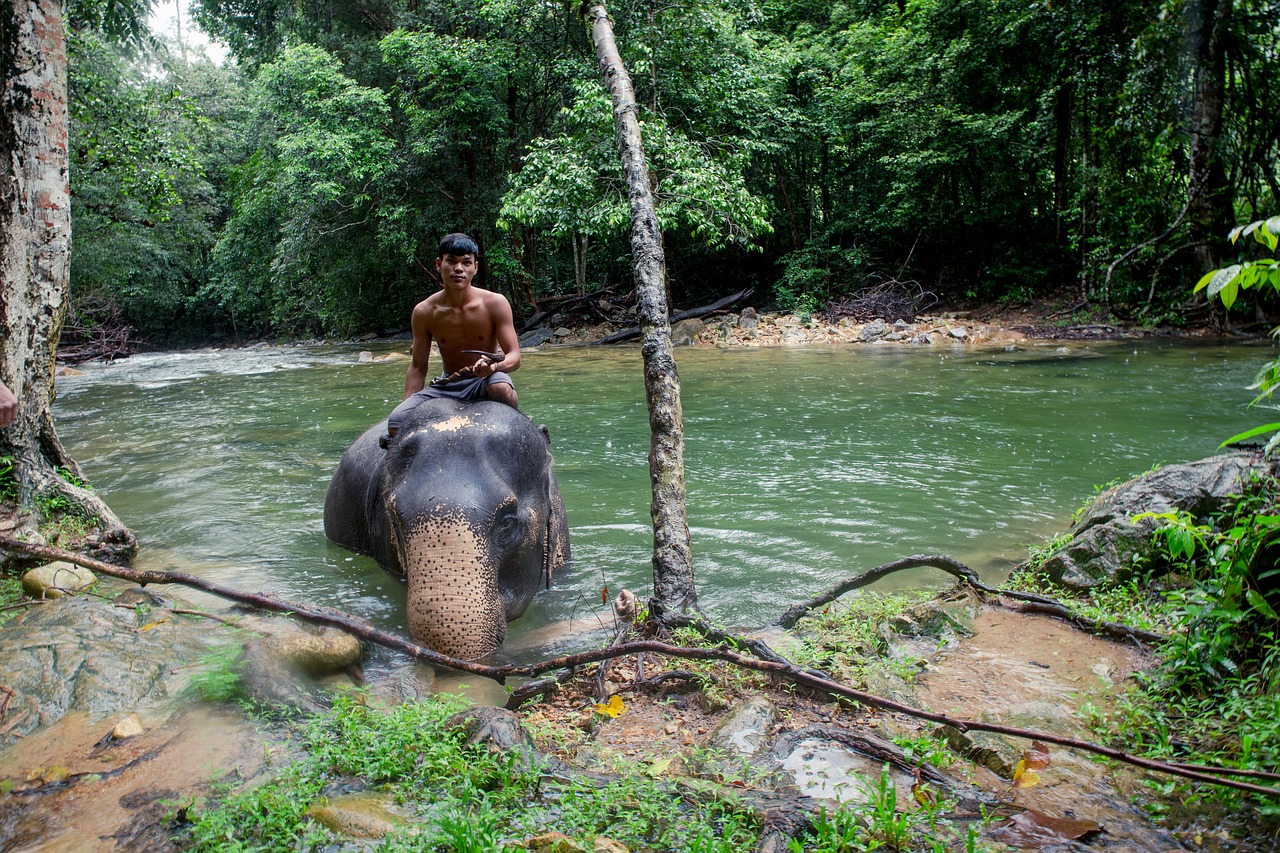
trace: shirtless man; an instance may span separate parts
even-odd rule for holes
[[[435,263],[443,288],[420,303],[412,311],[412,359],[406,374],[403,402],[393,410],[388,420],[388,437],[395,435],[407,413],[427,399],[443,397],[465,400],[491,399],[517,408],[517,396],[509,374],[520,367],[521,357],[510,305],[504,296],[471,285],[478,270],[478,245],[466,235],[454,232],[441,239]],[[427,385],[429,355],[433,340],[438,345],[443,362],[443,374]]]

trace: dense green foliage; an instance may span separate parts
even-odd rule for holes
[[[1219,225],[1273,211],[1280,189],[1280,38],[1277,0],[1132,0],[1114,4],[939,0],[822,3],[708,0],[664,6],[625,0],[610,5],[623,55],[635,80],[676,305],[695,304],[750,283],[760,302],[818,305],[884,279],[913,280],[948,301],[1030,299],[1070,286],[1086,297],[1163,318],[1185,300],[1185,282],[1226,258]],[[541,296],[629,281],[626,217],[607,101],[577,5],[507,0],[394,0],[348,5],[299,0],[199,0],[200,25],[230,45],[238,65],[185,64],[167,53],[127,58],[102,46],[92,17],[73,34],[74,307],[89,318],[115,305],[152,340],[227,336],[336,334],[404,327],[411,305],[430,291],[434,243],[448,230],[472,232],[486,255],[482,284],[507,293],[521,315]]]
[[[1138,677],[1138,685],[1121,696],[1117,709],[1096,716],[1094,725],[1112,735],[1126,750],[1189,764],[1206,764],[1274,774],[1280,766],[1280,652],[1278,646],[1280,595],[1280,480],[1258,476],[1221,514],[1200,521],[1181,511],[1160,515],[1156,556],[1123,584],[1074,595],[1029,572],[1013,585],[1038,590],[1070,602],[1073,611],[1084,617],[1108,619],[1165,634],[1169,638],[1158,647],[1158,665]],[[1220,789],[1195,794],[1234,803],[1241,795]],[[1265,800],[1253,803],[1263,814],[1280,817],[1280,804]],[[1185,783],[1161,782],[1166,794]]]

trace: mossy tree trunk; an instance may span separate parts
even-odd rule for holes
[[[1201,268],[1220,266],[1225,237],[1235,220],[1231,188],[1220,148],[1226,99],[1227,67],[1233,0],[1192,0],[1186,7],[1192,74],[1192,105],[1187,208],[1187,215]]]
[[[5,81],[0,103],[0,245],[0,313],[4,336],[0,344],[0,376],[19,400],[19,419],[0,431],[0,455],[11,457],[21,505],[30,510],[60,506],[87,519],[94,529],[86,542],[93,553],[118,560],[130,558],[136,550],[136,540],[99,497],[67,481],[57,469],[64,469],[84,481],[78,466],[66,453],[56,433],[50,409],[54,398],[54,357],[67,305],[71,229],[68,166],[67,59],[63,0],[5,0],[0,6],[0,71]]]
[[[683,458],[683,423],[679,380],[672,352],[666,282],[665,258],[645,158],[632,83],[620,57],[604,1],[587,1],[580,7],[584,19],[589,26],[604,79],[611,94],[618,146],[627,189],[631,219],[631,241],[641,332],[645,382],[651,432],[650,469],[652,492],[651,514],[654,530],[654,595],[649,608],[655,616],[683,613],[697,606],[685,496],[685,474]]]

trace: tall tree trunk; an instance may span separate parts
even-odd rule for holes
[[[1218,249],[1233,223],[1232,196],[1219,148],[1226,93],[1226,59],[1233,0],[1192,0],[1187,7],[1187,20],[1193,80],[1193,99],[1187,206],[1192,240],[1197,246],[1197,256],[1201,266],[1206,269],[1219,265],[1220,253]]]
[[[92,552],[111,559],[129,559],[137,549],[134,537],[97,496],[62,479],[57,469],[66,469],[83,481],[82,472],[65,451],[57,435],[50,410],[54,395],[54,357],[67,305],[71,229],[68,167],[67,59],[61,0],[6,0],[0,7],[0,70],[5,84],[0,104],[0,236],[0,316],[5,337],[0,342],[0,377],[19,399],[19,419],[0,431],[0,454],[11,457],[22,506],[34,510],[59,496],[98,527],[85,541]]]
[[[672,352],[664,252],[652,196],[632,83],[619,55],[604,0],[589,0],[582,5],[582,15],[588,24],[607,87],[611,92],[616,131],[631,213],[631,240],[641,331],[645,382],[651,430],[650,470],[652,490],[651,514],[654,530],[654,595],[649,607],[654,615],[682,613],[697,606],[686,509],[683,452],[683,424],[679,380]]]

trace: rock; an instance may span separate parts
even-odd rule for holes
[[[963,731],[953,726],[941,726],[937,733],[945,740],[953,751],[976,764],[985,767],[1002,778],[1011,780],[1017,766],[1024,752],[1010,739],[988,732],[975,730]]]
[[[248,618],[244,621],[269,635],[246,642],[238,664],[243,686],[250,697],[259,702],[310,713],[326,710],[329,700],[314,679],[346,669],[359,661],[363,651],[357,638],[337,629],[296,622],[283,618]]]
[[[482,705],[476,705],[463,710],[446,721],[447,727],[460,729],[471,744],[483,744],[493,753],[507,755],[514,753],[519,756],[525,769],[542,768],[544,772],[560,772],[564,766],[558,761],[539,752],[532,738],[522,725],[518,715],[505,709]]]
[[[364,364],[373,362],[374,360],[372,352],[368,351],[361,351],[357,357],[357,363]]]
[[[969,332],[963,327],[955,327],[947,329],[947,334],[952,338],[959,341],[966,341],[969,337]]]
[[[553,333],[555,337],[566,337],[572,335],[572,330],[566,327],[561,326],[555,329]]]
[[[74,377],[83,376],[84,372],[74,368],[64,365],[58,365],[55,371],[55,376],[60,377]]]
[[[585,848],[579,843],[559,832],[548,832],[527,839],[524,844],[526,849],[538,853],[586,853]]]
[[[380,363],[407,360],[411,357],[408,354],[400,352],[393,352],[378,356],[373,359],[375,363]]]
[[[380,336],[374,332],[368,332],[358,337],[357,340],[361,342],[365,342],[375,340]]]
[[[759,324],[759,318],[754,308],[747,307],[743,310],[738,320],[737,324],[738,328],[745,330],[756,329]]]
[[[362,792],[331,798],[308,808],[307,815],[333,832],[349,838],[376,839],[411,825],[405,817],[393,811],[394,799],[389,795]]]
[[[764,696],[753,696],[744,703],[736,707],[726,714],[709,735],[706,745],[713,749],[721,750],[733,756],[755,756],[767,747],[770,731],[776,719],[777,711],[771,702]]]
[[[910,328],[911,324],[902,319],[897,319],[893,324],[896,329],[900,330],[905,330]]]
[[[1156,551],[1150,536],[1162,523],[1154,518],[1134,519],[1145,513],[1163,513],[1175,510],[1186,511],[1199,522],[1226,506],[1232,495],[1239,495],[1244,481],[1255,473],[1271,473],[1275,467],[1262,458],[1260,451],[1234,450],[1195,462],[1167,466],[1103,491],[1088,506],[1069,531],[1072,539],[1043,562],[1042,570],[1054,582],[1075,588],[1088,588],[1112,579],[1121,579],[1137,565],[1146,565]]]
[[[185,664],[205,657],[219,638],[230,640],[230,634],[214,634],[207,626],[154,609],[144,613],[87,596],[62,597],[16,616],[0,630],[0,683],[16,691],[9,701],[7,714],[10,721],[26,710],[31,714],[7,733],[6,737],[28,734],[39,725],[51,725],[71,710],[83,711],[96,719],[165,699]]]
[[[620,842],[606,837],[601,836],[596,838],[593,844],[593,853],[629,853],[629,848]]]
[[[891,330],[883,320],[876,319],[862,327],[857,334],[857,341],[864,343],[868,343],[883,338],[889,334]]]
[[[363,651],[359,640],[350,634],[335,628],[295,622],[285,619],[275,619],[270,622],[273,635],[265,641],[270,650],[302,673],[315,677],[343,670],[357,663],[361,658]]]
[[[71,563],[59,561],[40,566],[27,572],[22,578],[23,592],[34,598],[56,598],[80,592],[97,584],[97,578],[90,570]]]
[[[524,348],[536,346],[551,340],[554,338],[554,334],[548,329],[544,327],[540,327],[529,331],[520,336],[518,340],[520,347]]]
[[[701,319],[694,318],[679,321],[671,327],[671,340],[673,346],[686,346],[694,344],[706,326]]]
[[[127,739],[144,733],[145,729],[136,713],[132,713],[119,720],[110,733],[112,739],[119,741]]]

